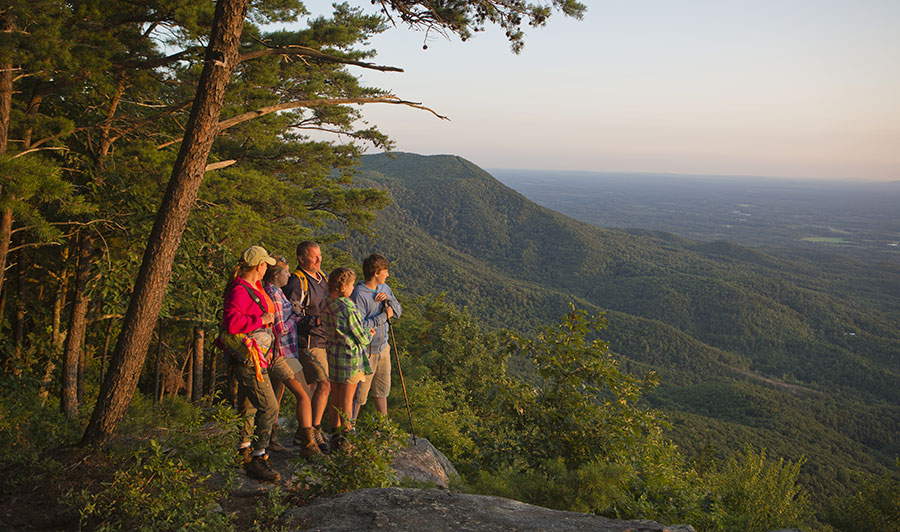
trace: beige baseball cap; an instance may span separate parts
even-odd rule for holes
[[[242,261],[252,267],[258,266],[260,263],[265,262],[270,265],[276,265],[276,260],[268,254],[266,250],[260,246],[251,246],[242,252]]]

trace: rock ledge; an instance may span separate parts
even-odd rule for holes
[[[490,531],[559,532],[593,531],[598,532],[695,532],[690,525],[665,526],[652,521],[622,521],[581,513],[552,510],[500,497],[463,494],[434,489],[390,488],[360,490],[331,498],[317,500],[288,512],[289,526],[298,532],[310,531],[327,532],[376,531],[486,532]]]

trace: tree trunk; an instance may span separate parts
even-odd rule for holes
[[[109,321],[106,333],[104,340],[104,346],[101,358],[99,374],[100,383],[103,379],[105,374],[105,366],[108,354],[109,348],[110,339],[114,323],[113,319],[109,319]]]
[[[146,348],[151,338],[154,324],[161,308],[175,255],[203,177],[212,143],[218,131],[218,123],[228,82],[237,63],[241,32],[248,7],[248,0],[217,0],[213,26],[197,91],[181,146],[169,184],[156,218],[107,375],[103,382],[95,409],[82,439],[82,444],[103,443],[113,435],[133,396],[146,355]]]
[[[60,409],[70,420],[78,415],[78,374],[83,349],[86,326],[86,317],[90,299],[87,295],[86,285],[90,276],[90,269],[92,242],[83,232],[79,232],[77,239],[78,247],[73,304],[70,322],[64,348],[63,363]]]
[[[157,348],[154,367],[154,376],[153,399],[154,404],[159,403],[162,393],[160,386],[161,384],[161,374],[162,352],[161,331],[157,331]]]
[[[13,90],[13,65],[9,58],[5,58],[0,64],[0,156],[6,155],[8,148],[8,140],[11,112],[11,106]],[[0,290],[3,287],[12,231],[12,225],[13,219],[11,207],[5,207],[0,214]],[[1,16],[0,23],[2,27],[2,33],[12,32],[15,28],[15,22],[8,8]],[[3,189],[0,185],[0,198],[3,194]],[[0,181],[4,181],[10,176],[4,176]]]
[[[14,335],[14,341],[13,372],[17,375],[21,375],[21,369],[20,365],[21,361],[25,330],[24,331],[25,319],[25,302],[26,254],[24,249],[19,249],[16,263],[17,281],[16,285],[15,312],[16,317]]]
[[[199,402],[202,398],[203,392],[204,345],[205,335],[204,329],[198,326],[194,328],[193,363],[193,371],[192,386],[190,394],[191,401],[195,403]]]
[[[185,365],[187,370],[185,382],[185,398],[190,401],[192,397],[193,383],[194,370],[193,343],[193,333],[191,336],[191,341],[188,346],[184,363],[182,367],[182,371],[181,375],[184,376]]]
[[[61,352],[64,344],[65,336],[61,331],[61,316],[66,303],[69,277],[68,272],[68,267],[69,247],[67,246],[61,250],[61,268],[58,279],[56,296],[54,302],[52,321],[52,339],[54,351]]]
[[[219,357],[215,356],[211,356],[209,364],[209,372],[207,382],[208,382],[207,389],[207,395],[211,401],[216,391],[217,371],[217,358]],[[215,353],[215,350],[212,352]]]

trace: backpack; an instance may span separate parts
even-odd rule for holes
[[[305,315],[308,307],[307,302],[309,294],[309,282],[305,273],[300,269],[296,269],[292,275],[296,276],[300,283],[301,289],[301,297],[299,301],[292,300],[291,303],[294,312],[300,315]],[[328,277],[321,270],[317,272],[325,279],[327,283]]]
[[[226,364],[236,363],[251,366],[255,365],[255,357],[251,357],[249,350],[243,337],[249,337],[266,346],[268,351],[274,343],[274,335],[264,327],[247,333],[232,334],[227,332],[224,325],[223,318],[224,309],[219,309],[217,313],[218,327],[218,335],[213,344],[220,349],[223,353]],[[268,311],[262,300],[255,291],[243,284],[239,284],[245,289],[252,300],[261,308],[264,313]]]

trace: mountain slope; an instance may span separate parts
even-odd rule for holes
[[[607,310],[610,325],[605,335],[628,368],[657,370],[664,384],[650,399],[685,423],[703,419],[706,429],[745,426],[763,442],[789,457],[818,456],[807,465],[871,469],[875,461],[887,462],[900,451],[900,330],[900,313],[890,295],[900,293],[900,276],[891,267],[865,268],[854,263],[819,265],[800,256],[775,256],[723,242],[700,244],[659,232],[607,230],[583,223],[536,205],[466,160],[453,156],[381,155],[363,157],[360,178],[367,185],[387,188],[395,203],[377,216],[373,238],[354,238],[347,249],[357,257],[377,250],[392,259],[392,273],[407,296],[444,293],[449,300],[468,308],[487,324],[529,330],[537,324],[551,322],[567,311],[569,301],[592,312]],[[798,432],[818,435],[809,441],[774,444],[778,436]],[[697,408],[696,397],[710,397],[707,407]],[[738,397],[750,407],[735,410],[732,404]],[[737,412],[760,412],[743,420]],[[738,445],[743,436],[721,441]],[[864,427],[852,419],[871,420]],[[692,447],[682,433],[678,441]]]

